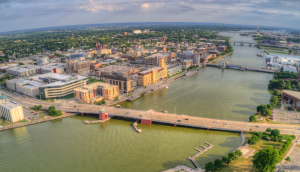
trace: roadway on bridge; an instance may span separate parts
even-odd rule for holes
[[[46,109],[53,104],[57,109],[67,112],[99,114],[99,110],[104,109],[110,116],[114,116],[126,118],[137,119],[149,119],[154,122],[174,125],[185,126],[200,128],[217,130],[232,131],[238,132],[251,130],[264,132],[269,127],[273,129],[278,128],[282,133],[289,134],[300,134],[300,126],[294,125],[268,124],[264,124],[244,122],[225,120],[204,118],[191,116],[174,114],[158,112],[154,111],[146,111],[127,109],[95,105],[81,104],[64,100],[60,100],[59,102],[48,102],[26,97],[16,93],[11,94],[3,89],[2,93],[6,94],[9,98],[15,100],[24,106],[31,107],[35,105],[43,105],[43,108]]]

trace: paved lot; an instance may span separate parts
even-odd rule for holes
[[[278,170],[279,169],[282,169],[289,172],[299,172],[300,170],[300,147],[299,147],[296,146],[289,156],[292,160],[291,162],[285,161],[284,162],[277,165]],[[299,144],[297,145],[299,146]]]
[[[23,108],[24,117],[27,119],[32,119],[34,116],[34,119],[38,119],[39,118],[39,114],[34,112],[35,111],[30,110],[26,108]],[[33,112],[35,113],[32,113]]]
[[[255,150],[250,148],[246,146],[242,146],[237,149],[239,150],[244,154],[242,156],[246,158],[249,158],[247,157],[252,156],[255,151]]]
[[[300,124],[300,112],[291,111],[279,109],[274,109],[273,111],[274,121],[277,122],[283,123],[296,124]]]

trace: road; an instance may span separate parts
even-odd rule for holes
[[[149,119],[154,122],[156,122],[181,126],[187,126],[199,128],[218,130],[231,131],[237,132],[246,131],[257,131],[264,132],[268,128],[274,129],[276,128],[280,130],[284,134],[300,134],[300,126],[294,125],[268,124],[263,123],[263,124],[244,122],[226,120],[214,119],[198,117],[183,115],[174,114],[151,111],[146,111],[127,109],[95,105],[85,104],[79,104],[74,102],[62,100],[58,102],[51,102],[43,101],[23,96],[16,93],[11,94],[10,92],[3,90],[2,93],[8,96],[8,98],[16,101],[24,106],[31,107],[35,105],[42,105],[44,109],[48,109],[49,106],[53,105],[58,109],[67,112],[85,113],[98,114],[100,109],[104,109],[110,116],[116,116],[125,118],[129,118],[138,120],[143,119]]]

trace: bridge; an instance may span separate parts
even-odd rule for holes
[[[43,109],[47,109],[52,105],[56,107],[56,108],[65,112],[87,114],[99,114],[100,110],[104,109],[105,112],[109,114],[109,117],[115,117],[126,118],[136,120],[141,120],[141,124],[151,125],[153,122],[175,126],[182,126],[205,129],[208,130],[215,130],[236,132],[253,131],[257,131],[264,132],[268,128],[274,129],[278,129],[284,134],[300,134],[299,126],[291,125],[267,124],[261,124],[245,122],[227,120],[219,119],[215,119],[176,114],[159,112],[155,111],[147,111],[127,109],[95,105],[84,104],[80,104],[73,102],[66,101],[58,102],[48,102],[22,96],[18,94],[12,94],[5,90],[1,90],[3,94],[7,95],[9,99],[17,101],[20,104],[26,107],[32,107],[36,105],[42,105]]]
[[[254,45],[253,46],[257,45],[256,44],[256,43],[249,42],[237,41],[236,41],[230,41],[230,45],[232,43],[234,43],[235,46],[236,43],[241,45],[242,47],[244,44],[248,44],[250,46]]]
[[[265,69],[261,69],[253,67],[245,66],[238,65],[226,64],[228,65],[224,64],[210,63],[206,63],[203,65],[208,66],[217,67],[222,68],[235,69],[243,71],[251,71],[262,72],[269,73],[273,73],[276,72],[271,70]]]

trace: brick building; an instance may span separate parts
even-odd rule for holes
[[[78,88],[74,89],[74,92],[75,100],[80,101],[84,103],[93,103],[101,101],[102,99],[107,100],[114,100],[118,95],[119,97],[119,90],[118,86],[107,84],[109,83],[96,82],[98,83],[95,83]]]
[[[132,76],[124,75],[126,74],[119,73],[113,72],[115,73],[110,73],[105,75],[105,82],[110,84],[113,85],[117,85],[119,87],[119,91],[122,92],[128,93],[129,92],[132,90],[133,90],[133,80]]]
[[[143,86],[147,86],[147,85],[156,83],[158,81],[167,77],[167,67],[165,65],[164,60],[165,59],[161,58],[159,60],[159,67],[150,68],[144,71],[139,72],[138,75],[138,85]]]
[[[96,72],[96,76],[101,77],[105,76],[106,74],[113,73],[120,73],[126,75],[130,75],[138,73],[141,70],[138,68],[125,66],[113,65],[109,65],[111,66],[107,66],[97,69]]]

